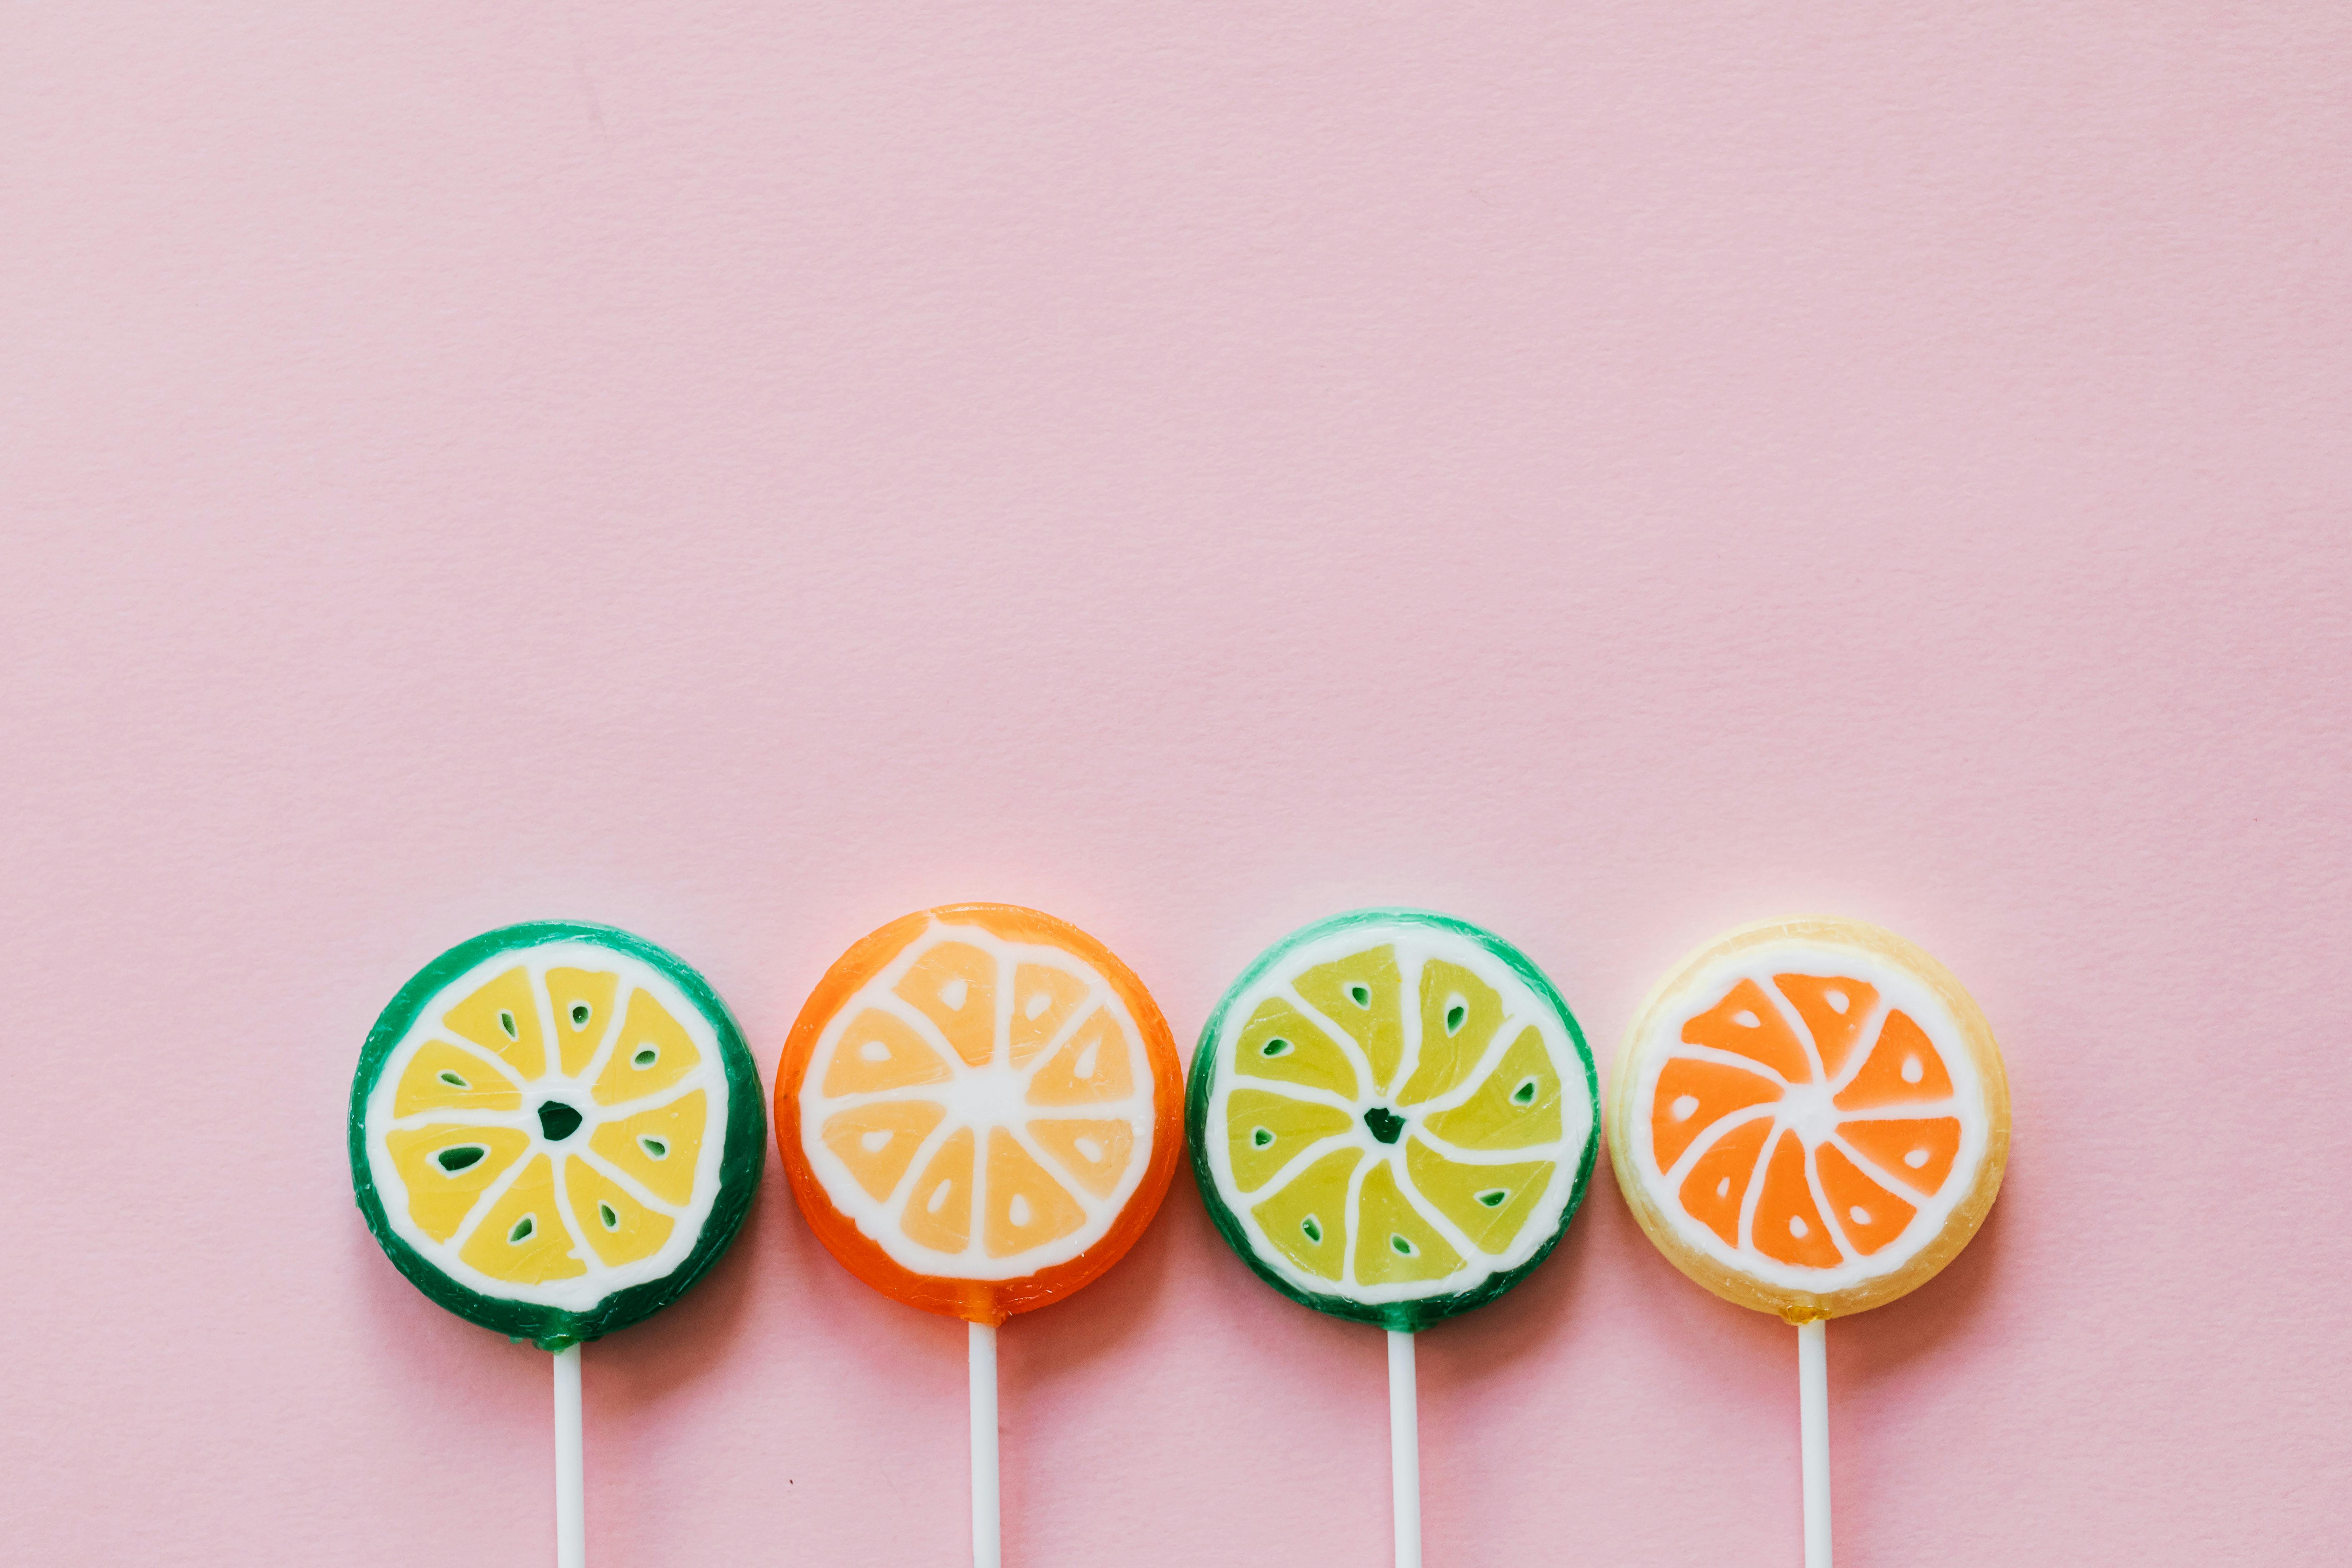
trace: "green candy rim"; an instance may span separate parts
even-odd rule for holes
[[[1495,933],[1453,917],[1413,908],[1380,908],[1344,912],[1296,930],[1264,951],[1226,990],[1204,1026],[1191,1061],[1185,1117],[1194,1174],[1205,1206],[1223,1240],[1261,1279],[1294,1301],[1324,1314],[1412,1333],[1493,1301],[1521,1282],[1552,1253],[1582,1205],[1596,1162],[1601,1129],[1597,1071],[1580,1023],[1549,979],[1518,949]],[[1513,1268],[1488,1277],[1468,1290],[1408,1300],[1369,1303],[1304,1289],[1283,1277],[1257,1255],[1234,1212],[1223,1201],[1209,1163],[1206,1122],[1223,1018],[1241,994],[1296,948],[1339,931],[1381,923],[1425,926],[1470,940],[1498,958],[1533,990],[1559,1017],[1583,1067],[1591,1121],[1574,1181],[1555,1229],[1528,1258]]]
[[[617,928],[589,921],[532,921],[506,926],[478,935],[440,954],[407,982],[378,1017],[362,1050],[351,1095],[347,1139],[357,1205],[375,1239],[397,1268],[430,1300],[471,1322],[549,1351],[559,1351],[633,1324],[673,1303],[703,1277],[736,1237],[762,1173],[766,1145],[766,1115],[758,1071],[730,1010],[698,973],[666,949]],[[715,1030],[730,1100],[716,1193],[696,1247],[673,1272],[616,1292],[585,1312],[487,1296],[450,1279],[392,1229],[368,1161],[364,1105],[391,1052],[408,1031],[426,1002],[451,981],[489,956],[568,940],[583,940],[643,960],[677,984]]]

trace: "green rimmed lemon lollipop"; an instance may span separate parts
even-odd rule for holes
[[[1267,1284],[1312,1309],[1389,1330],[1399,1563],[1420,1561],[1412,1334],[1497,1298],[1525,1278],[1553,1249],[1582,1199],[1597,1152],[1597,1078],[1580,1026],[1554,986],[1517,948],[1475,925],[1423,910],[1373,910],[1336,916],[1297,931],[1260,955],[1226,994],[1205,1026],[1192,1064],[1187,1114],[1195,1172],[1208,1211],[1229,1244]]]
[[[357,1204],[391,1261],[432,1300],[470,1321],[556,1352],[559,1564],[582,1560],[578,1346],[668,1306],[709,1269],[738,1233],[764,1163],[765,1117],[758,1073],[728,1008],[701,976],[667,950],[610,926],[540,921],[490,931],[444,953],[409,981],[380,1016],[362,1049],[349,1105],[348,1139]]]

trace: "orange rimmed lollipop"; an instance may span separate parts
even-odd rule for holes
[[[776,1129],[785,1169],[804,1215],[835,1257],[874,1289],[924,1310],[992,1324],[1061,1299],[1101,1275],[1139,1238],[1161,1200],[1181,1152],[1181,1075],[1168,1026],[1139,980],[1099,942],[1066,922],[1028,909],[976,902],[904,916],[862,940],[830,969],[804,1006],[783,1050],[775,1088]]]
[[[1138,1240],[1160,1203],[1181,1152],[1181,1080],[1172,1039],[1157,1006],[1136,976],[1098,942],[1059,919],[1015,906],[973,902],[912,913],[866,936],[831,967],[803,1009],[783,1049],[775,1084],[776,1132],[787,1175],[803,1215],[833,1256],[866,1283],[899,1301],[970,1322],[974,1563],[982,1568],[1000,1563],[994,1331],[1007,1317],[1059,1300],[1100,1276]]]

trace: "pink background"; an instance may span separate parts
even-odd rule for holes
[[[1388,6],[389,4],[227,7],[53,3],[15,8],[0,65],[4,809],[5,1314],[0,1557],[156,1564],[531,1563],[551,1555],[547,1361],[432,1308],[382,1259],[351,1205],[340,1121],[360,1038],[394,987],[444,946],[517,918],[594,917],[674,945],[732,1001],[766,1069],[808,987],[856,936],[911,907],[971,897],[1035,903],[1093,929],[1146,976],[1187,1045],[1226,981],[1294,924],[1366,901],[1419,902],[1492,924],[1550,970],[1608,1063],[1641,995],[1687,948],[1745,919],[1819,909],[1887,922],[1950,963],[1994,1019],[2017,1087],[2015,1162],[1989,1229],[1931,1288],[1831,1331],[1838,1531],[1852,1564],[2336,1562],[2347,1516],[2347,764],[2352,574],[2352,14],[2327,4]],[[1388,1552],[1381,1342],[1279,1300],[1225,1253],[1184,1179],[1143,1244],[1099,1286],[1003,1333],[1008,1559],[1027,1566],[1381,1563]],[[965,1552],[962,1329],[867,1294],[817,1247],[772,1167],[740,1245],[682,1306],[587,1352],[590,1529],[597,1564],[957,1563]],[[1565,1245],[1521,1290],[1422,1343],[1431,1563],[1795,1562],[1794,1336],[1687,1285],[1634,1230],[1604,1166]]]

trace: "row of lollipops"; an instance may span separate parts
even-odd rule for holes
[[[1303,1305],[1389,1331],[1398,1564],[1421,1561],[1412,1333],[1501,1296],[1544,1261],[1578,1210],[1600,1147],[1599,1079],[1577,1018],[1542,972],[1510,942],[1466,922],[1415,910],[1358,910],[1310,925],[1270,947],[1232,984],[1203,1027],[1186,1086],[1168,1026],[1139,980],[1101,943],[1061,920],[1013,906],[965,903],[908,915],[853,945],[816,986],[784,1046],[773,1085],[774,1134],[798,1205],[823,1243],[854,1275],[890,1297],[971,1324],[973,1560],[998,1564],[994,1331],[1010,1316],[1059,1300],[1108,1270],[1148,1226],[1187,1143],[1204,1203],[1224,1239],[1263,1280]],[[477,1323],[556,1352],[558,1568],[585,1564],[577,1348],[677,1300],[731,1243],[763,1168],[766,1121],[756,1068],[728,1007],[699,974],[665,949],[609,926],[543,921],[484,933],[434,960],[399,992],[366,1039],[350,1101],[349,1148],[359,1207],[391,1260],[430,1299]],[[1895,1300],[1941,1269],[1982,1223],[2006,1163],[2009,1100],[2000,1057],[1979,1009],[1941,964],[1893,933],[1851,921],[1804,918],[1744,927],[1693,955],[1655,991],[1631,1027],[1612,1085],[1609,1141],[1619,1185],[1646,1234],[1683,1271],[1717,1294],[1799,1324],[1808,1568],[1830,1563],[1823,1321]]]

